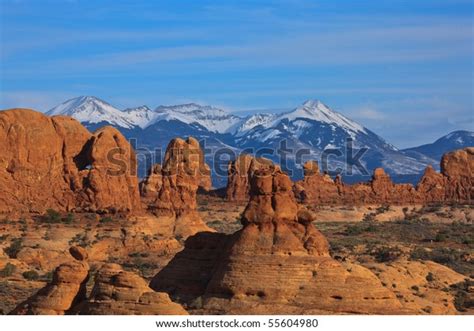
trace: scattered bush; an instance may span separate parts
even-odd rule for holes
[[[469,294],[469,288],[474,286],[474,281],[466,279],[465,281],[457,284],[453,284],[451,287],[455,292],[454,305],[457,310],[461,312],[466,312],[470,309],[474,307],[474,301]]]
[[[432,272],[429,272],[426,277],[426,279],[428,282],[432,282],[434,280],[434,276]]]
[[[24,272],[23,271],[22,276],[27,280],[37,280],[39,279],[39,275],[36,271],[32,270]]]
[[[401,250],[397,247],[392,247],[382,246],[377,249],[373,254],[373,255],[377,261],[378,262],[384,263],[394,261],[398,259],[401,255],[402,254]]]
[[[377,226],[375,222],[371,221],[363,221],[359,223],[356,223],[358,224],[348,226],[345,231],[347,235],[359,235],[365,232],[376,232],[377,230]]]
[[[16,270],[16,266],[8,262],[2,270],[0,270],[0,277],[8,277],[12,275],[15,271]]]
[[[443,242],[447,240],[445,239],[447,239],[445,234],[443,233],[438,232],[436,235],[435,240],[437,242]]]
[[[113,221],[112,217],[108,216],[107,217],[103,217],[100,219],[100,223],[109,223],[113,222]]]
[[[74,221],[74,214],[70,213],[69,212],[63,220],[65,222],[63,223],[70,224]]]
[[[22,247],[22,239],[20,238],[17,238],[13,239],[9,247],[5,248],[4,247],[4,252],[11,258],[16,258],[18,254]]]
[[[46,214],[44,220],[48,223],[60,223],[61,219],[61,216],[59,212],[53,209],[47,209]]]

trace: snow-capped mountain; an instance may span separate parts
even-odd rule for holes
[[[409,174],[422,172],[427,163],[408,156],[399,151],[395,147],[373,132],[354,121],[333,110],[318,100],[308,100],[300,106],[289,112],[274,116],[269,116],[261,118],[257,125],[250,125],[248,130],[236,136],[236,141],[239,146],[256,149],[269,148],[277,152],[285,148],[293,150],[306,151],[301,159],[316,159],[320,160],[325,150],[340,150],[336,154],[332,153],[328,159],[327,170],[332,170],[343,167],[350,161],[350,154],[355,155],[363,149],[368,149],[360,160],[370,174],[371,169],[382,166],[392,174],[400,173]],[[353,148],[352,152],[345,148],[349,142]],[[362,169],[353,168],[354,172],[363,174]],[[289,163],[296,153],[292,152],[289,157]],[[297,163],[301,160],[293,160]]]
[[[105,122],[123,128],[130,129],[134,127],[139,127],[144,129],[160,121],[169,121],[176,120],[187,124],[198,125],[212,132],[225,133],[231,127],[239,123],[242,119],[221,109],[215,107],[204,105],[200,105],[193,103],[170,106],[158,106],[156,109],[152,110],[146,105],[134,108],[128,108],[122,111],[102,100],[92,96],[81,96],[67,101],[53,108],[46,113],[49,115],[65,115],[70,116],[83,123],[90,124],[95,124]]]
[[[104,101],[98,98],[90,96],[82,96],[76,98],[70,99],[48,111],[47,114],[51,116],[56,115],[63,115],[72,117],[83,123],[88,123],[95,124],[105,122],[118,127],[127,128],[131,128],[136,125],[130,120],[126,114]]]
[[[474,146],[474,132],[470,131],[460,130],[458,131],[454,131],[440,138],[434,142],[429,144],[422,145],[417,147],[410,148],[403,150],[406,154],[419,158],[424,156],[436,160],[438,164],[439,161],[444,153],[457,149]]]
[[[192,103],[172,106],[159,106],[154,109],[144,106],[120,110],[104,101],[94,97],[88,96],[69,100],[49,111],[49,115],[67,115],[76,118],[91,130],[106,124],[118,127],[127,138],[135,138],[138,151],[152,151],[154,155],[159,150],[164,151],[169,141],[176,136],[193,136],[205,143],[210,150],[207,155],[209,164],[214,163],[213,156],[217,150],[224,148],[235,153],[234,157],[243,150],[257,152],[272,150],[273,154],[262,155],[280,163],[285,161],[287,170],[296,169],[300,172],[301,163],[308,159],[314,159],[320,161],[328,150],[340,150],[327,157],[327,171],[346,170],[348,165],[356,162],[349,157],[367,149],[361,158],[361,162],[367,170],[367,173],[356,168],[352,170],[356,174],[364,174],[371,173],[375,167],[384,167],[390,174],[420,174],[428,164],[436,165],[437,161],[424,154],[400,151],[373,132],[356,122],[333,110],[318,100],[309,100],[293,110],[279,114],[255,114],[243,118],[216,107]],[[227,160],[223,160],[218,166],[222,166],[219,186],[225,182]],[[288,156],[286,161],[280,159],[281,154]],[[142,168],[139,173],[145,174],[147,168]],[[346,148],[349,140],[352,150]],[[325,168],[324,159],[321,165]]]
[[[177,120],[189,124],[198,124],[212,132],[225,133],[232,127],[241,121],[241,118],[216,107],[200,105],[193,103],[173,106],[159,106],[154,111],[157,116],[153,122],[164,120]]]
[[[155,120],[156,115],[148,106],[145,105],[134,108],[128,108],[123,111],[124,115],[133,125],[138,127],[143,128],[147,127],[151,122]]]

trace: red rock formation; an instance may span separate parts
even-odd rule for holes
[[[263,158],[256,158],[247,154],[242,154],[235,160],[230,162],[228,166],[228,180],[226,190],[226,197],[228,201],[248,201],[250,185],[250,179],[256,170],[267,168],[273,164],[270,160]]]
[[[463,202],[472,202],[474,199],[474,147],[470,147],[461,150],[457,150],[443,155],[441,162],[441,172],[446,178],[446,193],[445,200]]]
[[[294,184],[294,191],[297,198],[301,201],[306,203],[331,204],[397,204],[443,202],[450,202],[471,203],[474,198],[473,178],[474,160],[474,148],[467,148],[445,154],[441,162],[441,173],[437,173],[432,167],[427,167],[416,188],[409,184],[394,184],[388,174],[380,167],[375,170],[371,181],[352,185],[344,184],[339,175],[334,182],[326,175],[321,175],[316,162],[312,161],[306,163],[304,167],[305,173],[304,179]]]
[[[87,254],[81,247],[75,247],[70,249],[71,255],[77,260],[71,262],[65,263],[59,266],[54,272],[52,282],[39,291],[30,298],[16,307],[10,314],[17,315],[61,315],[69,313],[74,306],[86,298],[86,284],[88,280],[89,264],[86,262]]]
[[[140,182],[140,193],[142,197],[150,199],[156,198],[160,191],[162,187],[163,178],[162,177],[162,169],[160,164],[155,164],[149,169],[147,177],[144,180]]]
[[[160,170],[159,166],[155,166],[148,177],[142,182],[141,189],[142,195],[147,197],[149,208],[153,213],[162,218],[162,226],[170,227],[170,230],[173,235],[185,238],[199,231],[205,231],[210,230],[201,219],[196,209],[196,196],[198,188],[210,189],[211,185],[210,170],[204,161],[204,157],[199,145],[198,141],[190,137],[186,141],[179,138],[173,139],[168,146],[163,165]]]
[[[166,290],[177,297],[185,298],[190,292],[194,294],[188,301],[201,295],[203,303],[203,311],[208,313],[233,314],[284,314],[347,313],[401,313],[405,312],[400,303],[391,291],[383,287],[377,277],[367,269],[353,264],[341,264],[329,257],[329,248],[327,240],[312,224],[313,219],[310,213],[305,210],[299,210],[293,193],[291,180],[276,165],[268,169],[256,170],[251,179],[250,200],[242,216],[243,229],[230,236],[220,234],[210,235],[199,234],[189,239],[184,250],[152,280],[151,286],[156,290]],[[200,272],[198,261],[205,261],[206,268],[213,272]],[[177,278],[181,285],[173,287]]]
[[[127,271],[123,271],[119,265],[107,263],[98,271],[94,286],[91,293],[91,297],[78,308],[80,314],[95,315],[188,315],[185,309],[178,304],[171,301],[167,293],[155,292],[149,288],[145,280],[132,272]]]
[[[14,109],[0,112],[0,148],[3,152],[0,156],[0,213],[21,212],[43,212],[49,208],[67,211],[78,209],[112,212],[118,211],[125,212],[136,210],[140,208],[136,174],[136,162],[134,152],[123,136],[115,129],[108,127],[99,130],[93,135],[78,122],[70,117],[55,116],[50,118],[41,113],[25,109]]]
[[[304,175],[304,180],[295,183],[294,191],[299,200],[327,204],[336,203],[341,200],[338,187],[328,174],[320,174],[318,163],[315,161],[308,161],[303,165]]]
[[[425,171],[422,177],[417,185],[416,189],[419,196],[419,200],[424,200],[428,202],[439,202],[444,201],[446,194],[446,178],[441,173],[437,173],[430,165],[425,170]]]

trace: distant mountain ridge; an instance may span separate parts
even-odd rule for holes
[[[193,136],[205,143],[207,150],[206,157],[211,166],[220,167],[215,173],[221,177],[225,176],[227,160],[213,160],[216,151],[226,149],[236,155],[244,150],[257,152],[263,149],[275,151],[274,155],[262,155],[280,163],[278,154],[285,153],[286,148],[292,149],[293,153],[286,153],[288,157],[286,167],[301,176],[301,162],[311,159],[320,161],[328,151],[338,150],[342,151],[341,155],[330,154],[326,169],[334,174],[335,170],[346,169],[350,162],[350,153],[357,155],[358,151],[367,150],[360,160],[367,173],[355,167],[353,174],[367,176],[377,167],[383,167],[392,175],[416,175],[421,173],[427,165],[439,166],[438,154],[428,153],[426,147],[403,150],[398,149],[370,130],[340,113],[333,110],[319,100],[309,100],[293,110],[278,114],[255,114],[244,117],[237,116],[217,107],[192,103],[168,106],[159,106],[153,109],[145,105],[138,107],[121,110],[98,98],[90,96],[83,96],[66,101],[48,111],[48,115],[66,115],[74,117],[92,130],[106,124],[119,128],[128,139],[132,138],[136,139],[138,152],[147,151],[163,150],[171,139],[177,136]],[[302,159],[296,159],[297,151],[302,151]],[[347,150],[348,140],[354,150]],[[146,169],[141,169],[140,173],[144,173]]]
[[[457,130],[459,131],[454,131],[440,138],[432,143],[406,149],[403,150],[406,154],[415,157],[419,157],[420,154],[425,156],[436,160],[440,160],[443,154],[450,151],[467,147],[474,146],[474,132],[465,130]]]

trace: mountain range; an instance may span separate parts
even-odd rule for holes
[[[216,107],[193,103],[169,106],[159,106],[153,109],[143,106],[121,110],[98,98],[91,96],[81,96],[64,102],[48,111],[47,115],[68,115],[78,120],[91,130],[106,125],[117,127],[134,145],[137,151],[139,162],[139,175],[143,176],[152,162],[160,162],[169,141],[178,136],[193,136],[199,140],[205,149],[207,162],[211,165],[215,186],[223,186],[227,170],[227,162],[243,152],[264,156],[277,162],[296,179],[302,176],[301,164],[308,159],[318,160],[324,170],[332,174],[342,172],[345,179],[350,182],[369,176],[375,167],[382,167],[396,179],[408,176],[408,181],[419,176],[428,164],[438,168],[441,155],[446,151],[467,146],[473,146],[474,133],[467,131],[455,131],[439,139],[432,144],[400,150],[369,129],[333,110],[318,100],[309,100],[292,110],[278,114],[262,113],[241,117]]]

